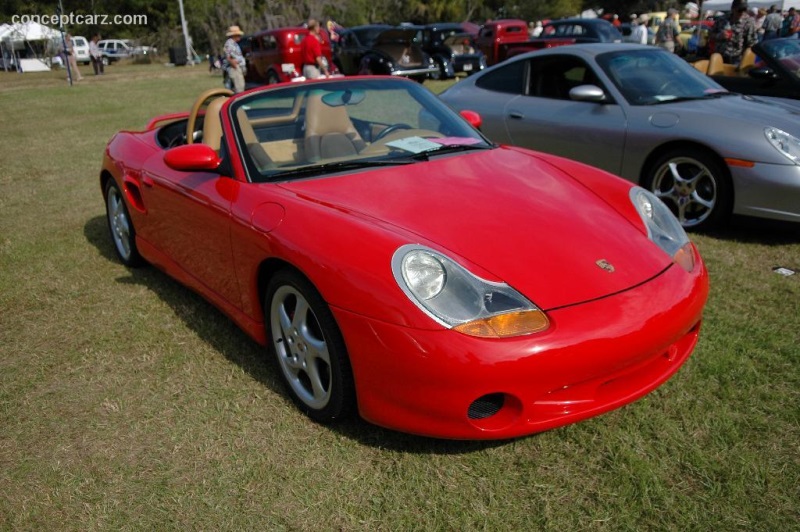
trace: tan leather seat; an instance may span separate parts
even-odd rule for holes
[[[310,95],[306,106],[305,119],[305,134],[304,139],[306,160],[315,161],[321,159],[344,157],[357,154],[366,147],[366,144],[355,128],[347,113],[346,106],[329,106],[322,101],[323,92],[317,92]]]
[[[741,75],[746,75],[749,70],[755,67],[755,63],[756,55],[751,48],[747,48],[744,53],[742,60],[739,67],[739,71]]]
[[[705,75],[708,71],[709,63],[709,59],[702,59],[694,62],[692,63],[693,67]]]
[[[216,151],[219,151],[221,142],[222,132],[222,127],[220,114],[222,106],[229,97],[222,96],[213,100],[207,105],[203,123],[203,132],[202,143],[206,144]]]
[[[723,57],[720,53],[716,52],[710,55],[707,74],[710,76],[736,76],[736,65],[724,63]]]
[[[263,171],[274,167],[275,165],[260,143],[250,122],[244,109],[240,107],[236,113],[237,122],[241,131],[247,148],[250,155],[259,171]]]

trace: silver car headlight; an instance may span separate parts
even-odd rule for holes
[[[648,238],[688,272],[694,270],[694,255],[688,236],[678,220],[665,204],[654,194],[640,187],[633,187],[630,191],[630,198],[633,204],[647,228]]]
[[[800,162],[800,139],[780,129],[772,127],[766,127],[764,130],[766,137],[770,144],[791,161],[796,164]]]
[[[393,256],[391,266],[396,282],[413,303],[439,324],[467,335],[488,338],[508,337],[524,335],[542,331],[549,327],[549,320],[543,312],[525,297],[505,283],[490,282],[476,276],[454,261],[441,253],[421,245],[410,244],[399,247]]]

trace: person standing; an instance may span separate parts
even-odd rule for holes
[[[100,38],[100,34],[94,34],[90,40],[89,49],[90,57],[95,75],[104,75],[104,67],[102,53],[98,45]]]
[[[329,76],[329,67],[327,59],[323,56],[321,43],[322,39],[319,23],[314,19],[309,19],[307,26],[309,33],[302,42],[301,49],[301,56],[303,60],[303,75],[308,79],[316,79],[323,76]]]
[[[224,58],[224,63],[223,67],[227,74],[233,86],[233,92],[237,93],[245,91],[245,77],[246,71],[245,60],[240,47],[238,44],[244,34],[242,30],[236,25],[229,27],[226,35],[227,39],[223,46]]]
[[[79,71],[76,57],[75,52],[74,45],[71,34],[67,33],[65,38],[66,44],[66,51],[67,61],[69,65],[71,77],[76,81],[81,81],[83,78],[81,72]]]
[[[630,38],[630,42],[647,45],[648,43],[648,33],[647,28],[648,16],[643,13],[640,17],[632,19],[632,29]]]
[[[660,47],[665,49],[673,53],[676,51],[678,37],[680,33],[680,29],[677,22],[677,17],[678,13],[676,9],[670,8],[668,12],[667,16],[660,26],[655,37],[655,44]]]
[[[792,38],[798,38],[798,33],[800,33],[800,16],[792,6],[783,20],[780,35],[781,37]]]
[[[733,0],[730,14],[717,20],[712,30],[715,41],[715,51],[721,54],[725,63],[737,65],[741,62],[744,51],[756,44],[757,40],[755,24],[753,18],[748,15],[746,0]]]
[[[762,28],[764,32],[763,40],[770,40],[778,37],[783,20],[783,18],[780,12],[774,4],[769,9],[767,14],[763,21]]]

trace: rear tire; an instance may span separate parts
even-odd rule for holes
[[[136,245],[136,232],[122,194],[114,179],[108,179],[105,189],[107,220],[111,238],[118,258],[125,266],[132,267],[140,266],[144,262]]]

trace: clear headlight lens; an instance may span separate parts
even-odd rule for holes
[[[691,272],[694,267],[694,256],[688,236],[678,220],[664,203],[652,193],[640,187],[633,187],[630,192],[630,199],[638,212],[648,231],[648,237],[675,261],[687,271]]]
[[[800,162],[800,139],[777,128],[771,127],[766,127],[764,131],[767,139],[773,147],[774,147],[786,157],[794,163]]]
[[[547,329],[550,323],[544,312],[507,284],[487,281],[479,278],[454,261],[442,254],[427,247],[412,244],[399,247],[392,259],[392,270],[397,283],[407,296],[424,312],[441,325],[472,336],[483,337],[509,337],[529,334]]]

